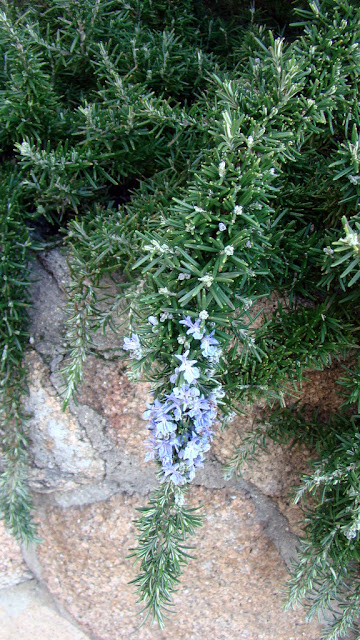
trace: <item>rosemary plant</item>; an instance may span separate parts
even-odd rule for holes
[[[158,464],[160,486],[138,517],[139,543],[132,556],[140,562],[140,574],[134,579],[144,610],[162,626],[187,555],[187,540],[202,520],[185,505],[186,491],[210,449],[216,419],[226,425],[245,403],[266,397],[272,407],[280,406],[267,426],[256,428],[230,459],[226,474],[239,473],[243,460],[271,437],[305,439],[317,457],[313,474],[303,480],[297,499],[304,500],[306,527],[298,562],[290,583],[290,604],[305,597],[313,612],[340,603],[324,638],[342,638],[359,617],[358,572],[358,452],[359,366],[348,365],[338,383],[347,396],[343,410],[326,425],[313,418],[311,430],[305,428],[300,414],[288,414],[283,397],[292,383],[297,389],[307,368],[322,369],[358,348],[359,210],[360,179],[358,87],[360,15],[356,0],[314,0],[289,3],[170,2],[163,0],[53,0],[13,3],[1,0],[0,23],[0,138],[2,166],[0,237],[1,308],[4,321],[0,328],[1,362],[2,468],[0,502],[3,517],[18,538],[34,539],[30,494],[26,486],[27,442],[26,423],[21,408],[21,397],[26,391],[25,349],[27,341],[28,267],[33,251],[46,241],[45,225],[62,235],[68,251],[71,282],[68,288],[67,318],[69,361],[63,373],[66,405],[81,382],[83,364],[95,331],[112,323],[114,310],[121,309],[127,328],[117,328],[120,345],[132,360],[130,378],[151,380],[154,400],[143,410],[149,433],[147,455]],[[105,274],[116,282],[114,297],[108,296],[101,285]],[[270,297],[275,301],[274,312],[263,313],[261,304]],[[34,221],[41,239],[31,232]]]

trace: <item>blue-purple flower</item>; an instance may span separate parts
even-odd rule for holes
[[[164,474],[164,476],[168,478],[174,485],[182,485],[186,483],[186,478],[180,473],[179,468],[179,464],[173,464],[170,462],[165,462],[162,467]]]
[[[174,355],[179,362],[170,377],[170,382],[173,387],[170,393],[157,396],[151,404],[147,404],[143,417],[148,423],[150,434],[146,444],[147,448],[146,459],[153,459],[161,465],[164,480],[180,486],[193,480],[197,468],[203,465],[205,454],[209,449],[213,436],[213,428],[217,414],[217,404],[222,395],[221,387],[214,389],[207,395],[201,392],[197,385],[200,374],[200,368],[196,359],[190,359],[190,348],[183,353]],[[207,335],[205,328],[205,322],[210,315],[203,309],[196,320],[187,315],[180,323],[187,328],[186,335],[200,341],[201,355],[211,363],[220,357],[222,352],[218,341],[214,336],[214,331]],[[124,340],[124,349],[130,351],[134,358],[141,350],[141,344],[137,334],[133,334]],[[154,327],[156,320],[155,316],[149,316],[148,320]]]
[[[192,335],[193,338],[200,341],[204,334],[204,329],[200,327],[201,323],[201,319],[199,317],[194,323],[192,320],[190,316],[186,316],[185,319],[180,321],[180,325],[181,324],[189,328],[186,332],[187,335]]]
[[[132,351],[133,350],[141,349],[141,345],[140,340],[138,335],[132,332],[131,337],[132,338],[126,337],[124,338],[123,349],[126,350]]]
[[[203,356],[207,358],[211,357],[214,355],[215,351],[215,345],[218,345],[219,343],[217,339],[213,337],[214,331],[213,331],[209,334],[207,334],[202,338],[201,343],[201,351]]]
[[[126,337],[124,338],[123,349],[130,352],[130,358],[141,359],[143,355],[140,340],[138,334],[132,333],[130,338]]]
[[[197,360],[188,360],[189,350],[188,350],[182,355],[176,355],[174,356],[182,362],[179,368],[179,372],[183,372],[184,379],[190,384],[200,377],[200,372],[199,368],[193,366],[197,363]]]

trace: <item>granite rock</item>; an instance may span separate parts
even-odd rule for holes
[[[104,462],[97,456],[85,431],[68,409],[62,410],[61,401],[56,395],[48,379],[48,370],[36,351],[32,350],[27,356],[29,395],[24,401],[24,407],[29,416],[28,425],[31,441],[31,454],[34,466],[31,473],[32,487],[40,491],[57,488],[68,489],[74,487],[76,483],[83,483],[103,479],[105,470]]]
[[[165,630],[147,626],[139,628],[138,609],[133,586],[128,583],[136,574],[128,555],[135,542],[134,516],[136,508],[145,502],[138,497],[119,494],[102,503],[65,509],[48,506],[40,510],[40,533],[44,543],[37,549],[42,581],[85,631],[89,632],[98,640],[119,640],[123,638],[133,638],[137,640],[202,640],[208,637],[224,640],[236,639],[249,640],[320,640],[320,630],[316,623],[305,623],[303,612],[284,612],[282,586],[287,576],[284,563],[264,530],[264,525],[249,494],[233,488],[216,491],[193,487],[190,500],[193,506],[203,505],[205,509],[204,526],[194,542],[196,558],[185,568],[182,580],[175,597],[175,613],[170,616]]]
[[[31,574],[23,560],[21,549],[16,541],[5,528],[2,522],[0,520],[0,590],[6,587],[10,587],[23,582],[31,578]]]
[[[6,589],[0,590],[0,640],[46,640],[91,640],[78,627],[68,620],[57,611],[51,598],[45,589],[38,585],[33,579],[25,583]]]
[[[31,486],[35,493],[42,543],[32,555],[23,549],[28,566],[84,630],[97,640],[119,640],[124,637],[139,640],[195,640],[213,636],[217,640],[319,640],[321,631],[315,623],[305,624],[303,611],[284,614],[282,585],[287,579],[286,564],[294,557],[300,510],[291,504],[291,490],[307,467],[309,455],[305,448],[297,449],[273,443],[244,469],[241,480],[225,482],[221,465],[232,456],[233,448],[249,430],[264,408],[260,405],[250,408],[225,431],[217,433],[205,468],[199,471],[190,494],[192,504],[205,504],[205,525],[195,540],[197,558],[186,568],[175,599],[176,609],[165,631],[139,626],[136,601],[132,587],[127,583],[136,574],[127,556],[135,541],[134,519],[137,507],[145,503],[149,492],[156,486],[155,465],[144,462],[144,441],[148,435],[141,415],[149,398],[149,385],[129,382],[124,363],[115,358],[121,352],[119,336],[110,331],[95,337],[85,364],[83,379],[77,399],[63,413],[59,396],[63,382],[60,373],[66,358],[64,291],[69,276],[64,253],[56,250],[43,255],[34,267],[34,307],[32,311],[32,348],[28,354],[30,396],[26,401],[32,445]],[[322,397],[331,405],[328,386],[317,391],[305,382],[305,390],[310,406],[321,405]],[[270,315],[276,302],[270,299],[259,301],[251,315],[262,307]],[[110,281],[104,284],[115,293],[116,283]]]

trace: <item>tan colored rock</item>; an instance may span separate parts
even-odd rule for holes
[[[135,574],[127,555],[134,542],[135,531],[132,521],[136,515],[135,508],[144,502],[154,482],[153,465],[144,463],[144,441],[148,434],[142,417],[150,386],[128,382],[124,364],[110,360],[118,352],[119,340],[114,334],[96,337],[93,347],[102,357],[89,356],[85,365],[78,407],[73,406],[64,414],[56,395],[61,383],[57,370],[64,365],[64,313],[56,307],[66,274],[61,254],[44,262],[47,270],[41,269],[33,334],[36,348],[50,367],[52,375],[35,352],[28,354],[31,380],[29,409],[34,413],[30,423],[35,464],[32,473],[32,487],[41,492],[53,492],[51,498],[40,500],[41,536],[44,542],[38,549],[38,574],[73,617],[98,640],[118,640],[131,637],[135,640],[202,640],[208,637],[223,640],[318,640],[320,632],[317,626],[304,623],[304,611],[285,614],[282,608],[282,585],[288,576],[277,548],[286,560],[292,555],[276,539],[288,531],[286,519],[280,517],[268,496],[274,501],[296,531],[301,514],[298,507],[292,506],[289,492],[298,479],[298,473],[305,471],[309,456],[308,451],[270,443],[267,454],[261,451],[258,460],[244,467],[243,476],[248,483],[225,489],[219,462],[226,462],[232,455],[233,447],[248,430],[262,407],[251,408],[226,431],[216,435],[205,471],[199,472],[196,481],[214,489],[192,488],[192,503],[204,502],[207,514],[205,524],[195,540],[197,557],[185,570],[181,585],[175,598],[176,610],[165,631],[138,627],[136,598],[128,582]],[[303,387],[310,406],[334,406],[321,377],[315,371],[308,386]],[[277,305],[272,299],[260,301],[251,311],[252,315],[262,306],[269,315]],[[258,506],[266,500],[274,510],[265,517]],[[50,506],[52,500],[68,509]],[[44,640],[57,638],[51,632]],[[255,325],[262,323],[260,315]]]
[[[148,435],[142,415],[146,407],[146,402],[150,400],[150,385],[145,383],[136,383],[130,382],[126,374],[126,367],[125,363],[106,362],[90,355],[84,366],[84,377],[78,399],[80,403],[86,404],[105,417],[107,422],[107,434],[114,446],[122,450],[126,455],[133,454],[139,457],[142,464],[144,460],[145,450],[143,443]]]
[[[255,458],[251,458],[243,465],[242,476],[246,481],[250,481],[266,495],[274,499],[279,509],[287,518],[293,531],[297,533],[301,532],[303,525],[303,516],[299,507],[293,504],[294,493],[302,475],[311,472],[310,462],[313,456],[310,450],[305,446],[278,444],[266,438],[266,448],[257,447]],[[345,374],[340,362],[335,361],[331,367],[322,371],[307,371],[302,384],[298,391],[298,395],[301,399],[304,417],[312,418],[316,411],[320,419],[326,421],[331,412],[335,412],[344,400],[340,393],[341,388],[336,381]],[[260,403],[252,407],[250,405],[244,408],[244,414],[236,417],[229,427],[222,431],[217,429],[211,450],[216,459],[225,465],[234,454],[234,450],[242,441],[251,430],[253,423],[258,423],[264,420],[264,405]],[[294,395],[285,397],[288,407],[294,403]]]
[[[251,458],[242,466],[242,479],[252,483],[266,495],[274,499],[281,512],[288,518],[290,526],[294,532],[300,533],[301,529],[299,523],[303,520],[299,506],[295,506],[292,502],[295,488],[298,484],[300,476],[309,470],[309,451],[304,447],[295,447],[277,444],[267,438],[266,449],[257,448],[255,458]],[[234,454],[234,450],[248,433],[254,420],[260,418],[260,409],[248,407],[244,416],[237,416],[225,431],[218,429],[212,444],[212,453],[218,461],[224,464],[230,460]]]
[[[67,408],[65,413],[62,409],[61,400],[56,396],[55,391],[49,381],[49,372],[38,354],[34,351],[30,351],[27,356],[29,392],[29,397],[25,397],[25,408],[30,414],[28,424],[32,443],[31,452],[35,466],[31,474],[32,479],[36,489],[42,490],[58,488],[67,489],[73,488],[78,482],[82,483],[102,479],[105,471],[104,462],[98,457],[91,444],[85,431]]]
[[[88,640],[86,635],[82,631],[69,621],[61,616],[56,610],[48,594],[32,580],[12,588],[0,590],[0,640],[48,640]]]
[[[132,585],[127,584],[135,575],[135,570],[127,556],[135,541],[135,529],[132,521],[135,515],[135,507],[140,506],[137,498],[119,494],[104,503],[64,510],[49,507],[40,513],[41,523],[40,534],[44,541],[37,550],[42,570],[42,578],[50,590],[78,623],[98,640],[118,640],[131,637],[141,640],[202,640],[209,637],[218,640],[319,640],[320,632],[316,624],[304,623],[304,612],[284,613],[282,586],[287,577],[284,564],[272,543],[263,532],[262,523],[256,520],[256,513],[252,501],[233,489],[213,491],[194,487],[191,493],[192,505],[204,504],[206,512],[205,522],[196,539],[196,557],[185,570],[179,589],[175,596],[175,612],[169,619],[165,630],[138,626],[136,599]]]
[[[32,577],[24,562],[19,545],[14,538],[5,528],[2,522],[0,520],[0,589],[12,586],[25,581]]]
[[[327,421],[330,413],[336,412],[340,405],[345,399],[342,393],[343,388],[336,382],[346,374],[342,365],[352,368],[352,363],[351,359],[345,363],[334,360],[332,366],[322,371],[312,370],[314,371],[307,371],[302,383],[301,390],[301,400],[304,407],[305,415],[312,417],[315,411],[321,420]]]

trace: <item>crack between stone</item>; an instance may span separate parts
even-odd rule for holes
[[[50,591],[46,583],[42,578],[41,573],[41,566],[36,553],[36,545],[26,545],[24,544],[20,546],[23,559],[32,577],[28,580],[35,580],[40,586],[45,593],[49,601],[49,606],[53,608],[57,612],[60,617],[69,622],[85,636],[90,640],[100,640],[83,628],[71,615],[56,597]]]
[[[45,260],[44,256],[46,252],[42,252],[37,255],[36,259],[49,276],[51,277],[57,288],[63,295],[66,294],[66,289],[60,286],[60,285],[53,271],[48,265]]]

